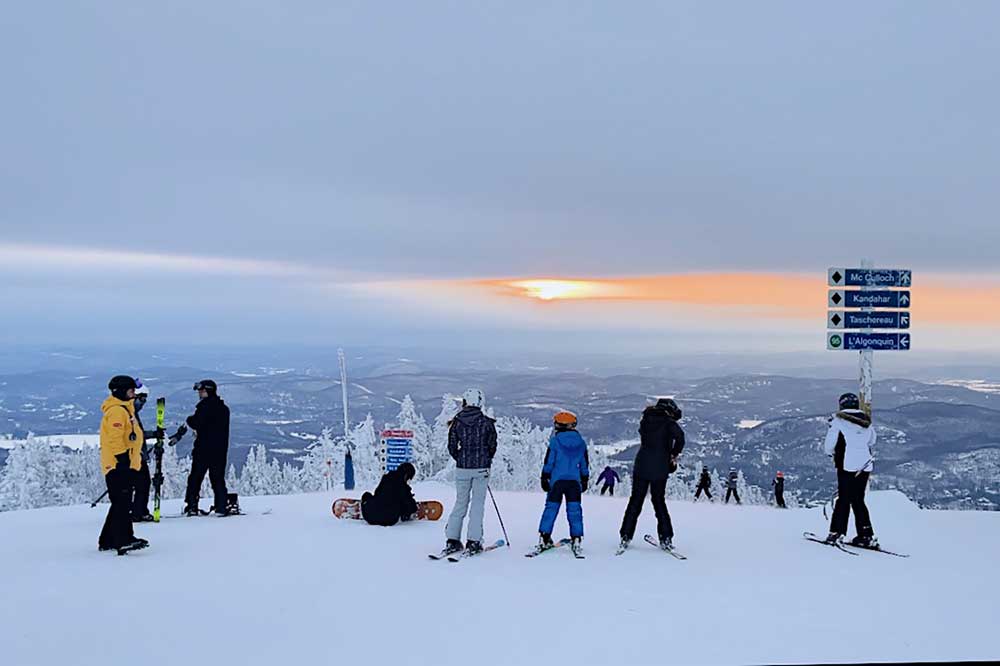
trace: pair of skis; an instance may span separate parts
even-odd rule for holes
[[[685,560],[688,558],[673,547],[664,548],[654,536],[648,534],[644,536],[644,541],[647,543],[679,560]],[[615,553],[616,557],[622,555],[627,549],[627,545],[625,546],[620,545]]]
[[[525,557],[530,558],[534,558],[543,553],[551,551],[563,546],[571,546],[575,559],[585,559],[585,556],[580,551],[579,547],[575,548],[572,548],[572,540],[568,538],[564,538],[556,542],[554,542],[549,545],[538,544],[533,550],[525,554]]]
[[[909,555],[883,549],[881,546],[872,548],[868,547],[859,546],[849,543],[839,542],[830,542],[816,534],[811,532],[804,532],[802,537],[808,541],[832,547],[844,553],[854,556],[859,556],[862,550],[877,552],[896,557],[904,558],[908,558]]]
[[[434,554],[429,554],[428,558],[435,561],[446,559],[450,562],[456,563],[462,560],[477,556],[482,554],[502,547],[506,545],[505,540],[499,539],[493,543],[485,546],[479,551],[473,553],[467,550],[451,551],[453,550],[444,549],[438,553]]]

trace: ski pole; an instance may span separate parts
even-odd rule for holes
[[[487,488],[489,492],[490,496],[498,517],[508,548],[512,547],[511,546],[505,527],[491,488],[490,488],[488,484]]]
[[[109,491],[105,490],[103,494],[101,495],[91,503],[91,508],[95,508],[98,503],[106,496],[107,496]]]

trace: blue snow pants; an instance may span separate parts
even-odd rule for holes
[[[562,480],[553,483],[547,497],[539,528],[540,533],[551,534],[563,499],[565,496],[567,517],[569,524],[571,537],[583,537],[584,531],[581,498],[582,491],[580,482],[567,480]]]

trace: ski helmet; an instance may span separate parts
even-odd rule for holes
[[[481,389],[473,387],[466,390],[463,396],[463,400],[466,405],[472,407],[482,408],[484,403],[484,395]]]
[[[841,395],[839,399],[839,408],[842,410],[856,410],[860,408],[860,401],[858,396],[853,393],[849,392]]]
[[[682,411],[675,401],[671,398],[661,398],[656,402],[656,407],[665,411],[674,421],[682,419]]]
[[[127,394],[129,390],[133,390],[137,388],[136,382],[131,376],[123,375],[117,375],[109,381],[108,387],[114,397],[120,400],[127,400],[129,399]]]
[[[204,390],[211,395],[215,395],[218,389],[216,382],[210,379],[206,379],[198,382],[194,385],[193,390],[198,391]]]
[[[149,389],[142,382],[139,378],[135,378],[136,387],[135,392],[135,397],[144,396],[148,399],[149,393]]]
[[[415,468],[411,463],[407,462],[401,464],[398,468],[404,479],[408,481],[413,479],[416,473]]]
[[[784,475],[783,474],[780,470],[776,473],[776,477],[779,478],[783,478]]]
[[[568,411],[560,411],[554,415],[553,424],[556,431],[566,431],[576,429],[578,421],[576,415]]]

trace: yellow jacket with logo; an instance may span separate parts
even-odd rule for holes
[[[122,401],[110,395],[102,405],[102,419],[100,431],[101,464],[104,475],[116,467],[116,456],[128,452],[131,469],[137,471],[141,469],[141,448],[143,444],[143,433],[134,415],[134,403],[130,400]]]

